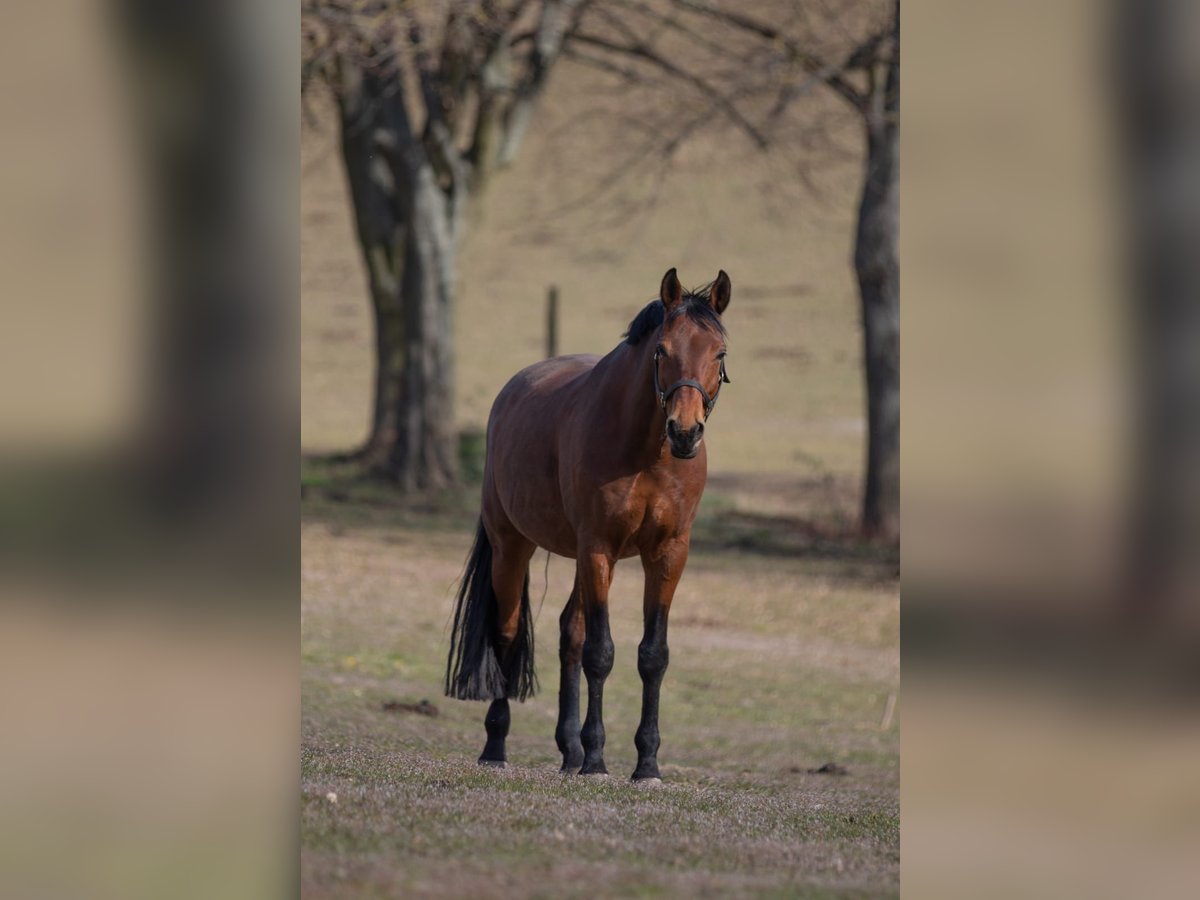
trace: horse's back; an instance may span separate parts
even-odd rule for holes
[[[505,407],[554,394],[568,387],[591,370],[600,358],[591,353],[556,357],[537,362],[519,371],[506,383],[497,396],[491,414],[492,419]]]
[[[513,376],[496,397],[488,420],[484,494],[485,518],[501,519],[532,542],[561,555],[574,556],[575,534],[564,514],[559,475],[559,438],[565,422],[578,401],[575,395],[581,381],[597,365],[598,355],[574,355],[547,359],[526,367]]]

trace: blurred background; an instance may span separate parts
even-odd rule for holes
[[[220,3],[13,3],[0,14],[0,104],[5,116],[0,185],[0,665],[3,772],[0,776],[0,891],[5,896],[259,896],[294,892],[298,597],[297,208],[299,119],[295,48],[300,12]]]
[[[977,4],[905,2],[903,228],[888,228],[894,183],[863,218],[864,173],[898,141],[890,3],[563,2],[549,29],[541,4],[401,4],[55,3],[7,5],[0,38],[5,129],[0,169],[0,648],[1,681],[0,884],[9,895],[113,896],[515,892],[550,874],[627,893],[896,892],[901,882],[914,895],[1184,896],[1197,881],[1197,443],[1197,6],[1184,0]],[[499,783],[473,771],[482,709],[439,698],[444,623],[476,504],[481,428],[493,392],[518,367],[556,352],[606,352],[670,265],[698,286],[724,267],[732,276],[730,385],[712,422],[711,480],[679,598],[662,720],[667,793],[552,783],[553,619],[570,581],[566,561],[534,559],[543,694],[514,712],[512,780]],[[889,317],[864,315],[863,285],[886,301],[889,240],[904,257],[904,693],[898,687],[897,529],[888,437],[899,416],[886,352],[869,379],[870,334],[898,334]],[[637,577],[622,567],[614,591],[613,772],[632,760]],[[407,310],[427,352],[414,397],[398,398],[375,334]],[[399,269],[419,213],[419,265]],[[896,840],[902,779],[904,858]]]
[[[1197,705],[1198,525],[1197,237],[1200,233],[1196,51],[1200,27],[1195,3],[906,3],[905,56],[902,256],[905,260],[904,429],[904,886],[919,896],[1182,896],[1194,891],[1200,808]]]

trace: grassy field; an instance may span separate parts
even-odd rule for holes
[[[542,692],[514,710],[507,771],[482,770],[473,763],[482,745],[482,706],[439,696],[451,593],[469,540],[467,510],[431,515],[345,493],[311,472],[304,522],[302,873],[305,896],[626,896],[631,894],[889,892],[898,886],[898,737],[895,717],[884,721],[899,676],[896,561],[885,551],[829,547],[737,549],[704,540],[694,552],[675,603],[662,713],[664,787],[648,791],[628,784],[641,689],[634,662],[640,633],[640,567],[619,566],[611,598],[617,662],[605,695],[610,780],[562,778],[553,738],[557,690],[556,617],[570,589],[571,562],[552,557],[543,585],[543,556],[535,561],[533,581]],[[830,761],[847,768],[845,776],[810,772]],[[713,530],[720,508],[709,508],[703,529]],[[750,548],[753,533],[729,536]]]
[[[531,567],[541,693],[514,710],[507,771],[478,769],[485,707],[440,696],[452,592],[470,543],[479,490],[407,501],[319,460],[322,453],[353,447],[365,434],[371,373],[369,317],[331,130],[306,131],[302,191],[303,584],[302,887],[307,897],[441,896],[894,895],[899,881],[898,759],[899,599],[897,551],[858,543],[853,536],[863,438],[857,307],[848,261],[857,166],[852,155],[823,174],[821,198],[764,187],[763,169],[722,166],[723,148],[702,148],[681,158],[644,211],[623,221],[597,206],[554,212],[576,189],[555,143],[538,137],[490,195],[464,250],[457,320],[460,354],[457,418],[465,429],[482,425],[493,394],[512,372],[541,356],[544,292],[551,283],[562,289],[561,352],[606,352],[672,264],[689,283],[707,282],[723,267],[732,275],[730,384],[709,427],[710,477],[688,567],[674,603],[661,719],[663,787],[651,791],[630,786],[639,698],[640,566],[619,565],[611,597],[616,666],[605,691],[609,780],[562,778],[553,738],[557,688],[557,617],[571,587],[572,562],[539,554]],[[600,165],[602,148],[574,148],[573,166]],[[550,98],[547,134],[568,114]],[[828,762],[845,768],[845,774],[817,773]]]

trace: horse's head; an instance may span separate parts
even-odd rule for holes
[[[731,300],[731,281],[722,269],[706,293],[685,293],[673,267],[665,275],[659,291],[664,313],[655,348],[655,390],[659,401],[666,413],[666,435],[673,457],[684,459],[695,457],[703,438],[705,422],[711,413],[722,383],[727,381],[724,362],[726,348],[725,331],[720,318]]]

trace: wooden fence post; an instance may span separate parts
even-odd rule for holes
[[[551,285],[548,291],[547,302],[547,310],[546,353],[548,359],[558,355],[558,308],[559,292],[557,286]]]

